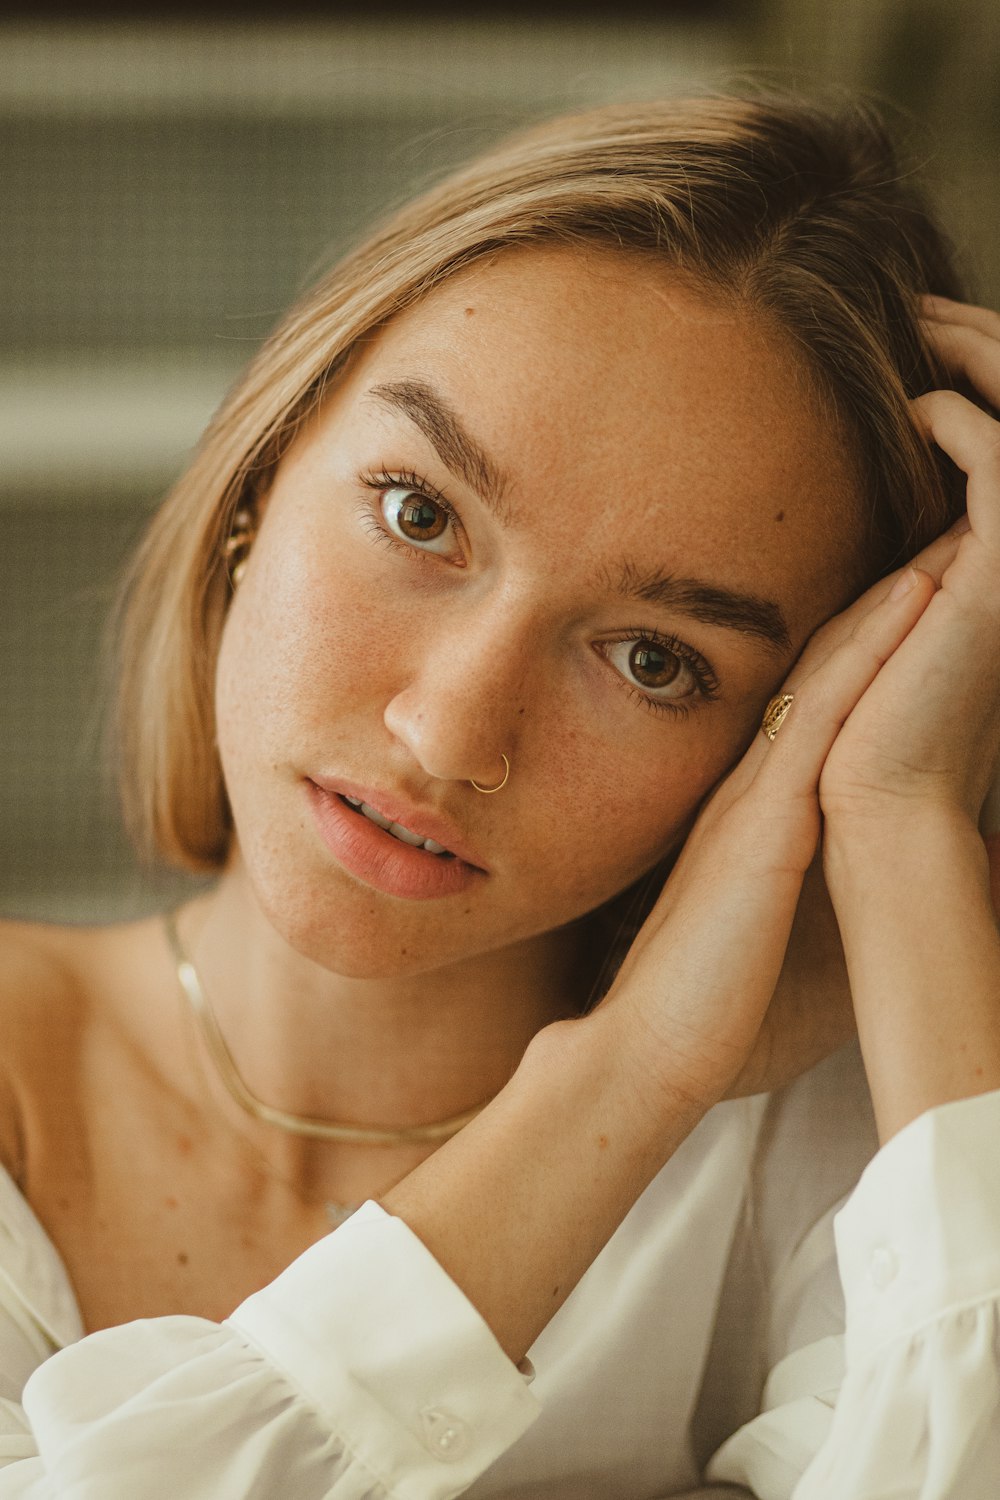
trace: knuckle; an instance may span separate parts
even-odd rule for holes
[[[1000,341],[1000,312],[990,308],[978,308],[977,311],[980,316],[983,334],[993,341]]]
[[[804,648],[794,671],[777,692],[794,691],[794,683],[803,681],[803,674],[808,675],[819,666],[845,636],[856,616],[857,604],[845,612],[826,621],[813,632]]]
[[[892,645],[888,647],[880,641],[878,627],[881,622],[875,620],[869,615],[860,620],[854,625],[842,646],[842,653],[850,661],[858,661],[862,667],[876,670],[885,664],[892,652],[892,648],[896,643],[894,637]]]
[[[936,389],[922,394],[912,400],[911,406],[914,410],[929,416],[936,414],[943,414],[969,404],[958,392],[950,389]]]
[[[993,473],[1000,473],[1000,424],[988,418],[989,426],[983,430],[982,438],[984,462]]]

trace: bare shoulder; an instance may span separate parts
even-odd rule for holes
[[[94,941],[89,929],[15,921],[0,921],[0,1094],[0,1161],[18,1181],[23,1176],[27,1101],[36,1097],[40,1083],[54,1090],[61,1086],[85,1023],[87,1007],[87,988],[83,981],[86,950]]]
[[[81,1131],[96,1113],[106,1115],[121,1080],[129,1069],[151,1081],[176,1042],[170,1019],[179,1009],[174,991],[176,981],[158,916],[97,926],[0,921],[0,1160],[10,1171],[31,1158],[33,1140],[53,1140],[53,1123]]]

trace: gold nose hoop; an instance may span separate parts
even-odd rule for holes
[[[478,791],[484,794],[491,795],[501,790],[506,784],[509,777],[510,767],[510,762],[505,754],[500,754],[504,765],[504,774],[502,780],[496,785],[492,787],[481,786],[475,780],[470,778],[470,784]]]

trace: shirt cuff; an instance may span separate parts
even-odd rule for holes
[[[1000,1137],[1000,1090],[932,1108],[909,1123],[883,1146],[866,1168],[847,1203],[834,1218],[834,1232],[846,1306],[846,1355],[848,1367],[873,1356],[887,1343],[939,1318],[946,1309],[977,1303],[1000,1294],[1000,1175],[996,1168],[996,1144]]]
[[[306,1251],[274,1281],[242,1303],[226,1322],[277,1366],[314,1407],[328,1426],[394,1497],[404,1500],[459,1494],[524,1433],[540,1413],[540,1404],[527,1388],[530,1366],[522,1374],[506,1355],[485,1321],[407,1225],[370,1200],[339,1228]]]

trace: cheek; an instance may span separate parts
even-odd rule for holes
[[[542,752],[548,769],[538,776],[538,812],[527,820],[535,850],[534,860],[542,878],[536,884],[557,888],[582,910],[597,906],[627,887],[668,854],[688,828],[694,812],[726,768],[738,747],[723,750],[710,727],[680,721],[639,726],[631,737],[622,733],[613,740],[588,741],[581,735],[566,753]],[[548,745],[566,745],[561,736],[549,735]]]
[[[377,685],[381,664],[388,661],[388,612],[373,595],[370,577],[362,576],[349,555],[329,556],[327,550],[304,544],[301,534],[288,538],[273,533],[258,547],[231,607],[221,643],[217,676],[217,695],[220,738],[229,726],[245,731],[253,724],[258,745],[277,754],[291,747],[284,740],[293,727],[296,735],[329,734],[343,705],[359,706]]]

